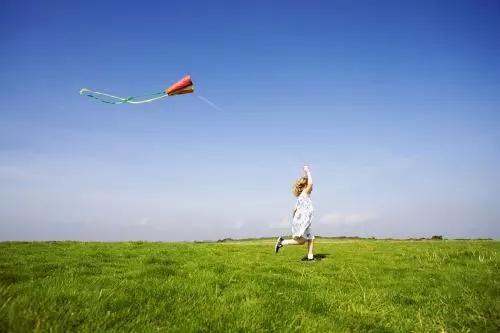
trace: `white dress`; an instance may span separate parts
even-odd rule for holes
[[[311,199],[309,195],[303,191],[298,197],[297,202],[295,207],[296,209],[295,214],[293,218],[292,225],[292,235],[294,238],[298,237],[302,237],[306,239],[314,239],[311,228],[311,224],[313,216],[313,207]]]

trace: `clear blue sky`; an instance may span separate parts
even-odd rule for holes
[[[231,237],[271,236],[289,232],[289,216],[295,202],[289,191],[303,164],[310,164],[316,183],[313,198],[316,210],[313,226],[316,234],[388,237],[416,237],[440,234],[450,237],[500,237],[500,66],[500,2],[494,1],[345,1],[167,1],[132,3],[121,1],[4,1],[0,6],[0,92],[0,239],[186,240]],[[141,106],[108,105],[77,95],[82,86],[123,96],[159,91],[187,73],[192,74],[198,93],[216,103],[222,110],[215,110],[194,95],[185,95]]]

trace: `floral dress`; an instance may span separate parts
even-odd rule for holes
[[[312,202],[310,197],[307,193],[303,192],[298,196],[297,202],[295,207],[296,209],[295,214],[293,218],[292,225],[292,235],[294,238],[298,237],[302,237],[306,239],[314,239],[311,229],[311,223],[313,216],[313,207]]]

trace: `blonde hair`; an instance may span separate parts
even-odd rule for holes
[[[308,184],[308,178],[304,176],[303,176],[296,181],[293,187],[292,192],[294,195],[294,196],[298,197],[306,187]]]

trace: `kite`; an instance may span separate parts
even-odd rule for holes
[[[194,85],[191,79],[190,75],[185,75],[182,79],[175,83],[163,91],[143,96],[132,96],[124,98],[105,93],[94,91],[84,88],[80,90],[80,95],[84,95],[98,100],[104,103],[113,104],[126,104],[124,103],[137,104],[148,103],[165,97],[178,95],[192,93],[194,92]]]

